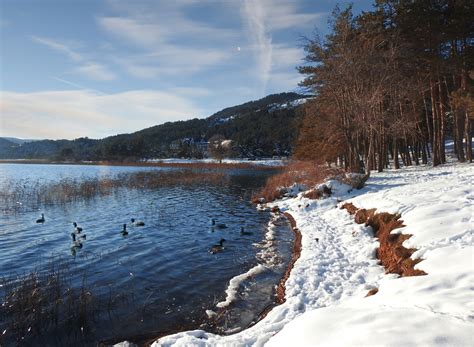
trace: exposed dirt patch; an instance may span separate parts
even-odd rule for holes
[[[295,235],[295,239],[293,245],[292,257],[289,263],[286,271],[277,288],[277,298],[276,300],[277,304],[283,304],[286,300],[285,296],[286,288],[286,282],[290,275],[295,263],[299,258],[301,254],[302,242],[302,235],[296,225],[296,222],[292,215],[287,212],[284,212],[285,217],[289,220],[293,231]]]
[[[377,257],[385,268],[387,273],[395,273],[401,276],[415,276],[426,275],[425,271],[414,269],[414,266],[422,260],[409,258],[417,249],[407,249],[402,245],[405,240],[409,239],[412,235],[406,234],[391,234],[391,231],[404,226],[399,214],[381,213],[376,213],[376,209],[359,209],[351,203],[346,203],[340,209],[345,209],[352,215],[354,215],[356,223],[360,224],[364,223],[373,228],[374,234],[379,240],[380,246],[377,250]]]
[[[330,188],[325,185],[322,185],[322,186],[316,189],[316,188],[310,190],[303,195],[305,198],[312,199],[318,199],[325,198],[331,196],[332,192]]]
[[[378,288],[374,288],[370,290],[369,291],[366,296],[367,297],[374,295],[378,292]]]

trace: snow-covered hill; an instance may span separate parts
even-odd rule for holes
[[[242,332],[228,336],[213,335],[200,330],[184,332],[162,338],[153,345],[204,346],[218,345],[321,346],[375,345],[385,346],[474,346],[474,340],[474,250],[472,242],[474,231],[474,167],[470,164],[449,163],[435,168],[424,166],[374,173],[363,190],[347,192],[349,187],[335,182],[330,182],[335,193],[330,199],[310,200],[300,196],[277,202],[281,209],[293,215],[302,234],[302,252],[291,273],[286,285],[286,302],[275,308],[258,324]],[[380,211],[400,213],[406,227],[395,231],[414,235],[403,244],[418,249],[412,256],[424,259],[415,267],[427,272],[427,276],[405,277],[385,273],[374,254],[378,244],[369,226],[355,224],[353,216],[338,208],[341,199],[348,199],[360,208],[376,208]],[[367,291],[374,288],[380,289],[377,294],[366,298]]]

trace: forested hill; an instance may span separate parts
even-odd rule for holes
[[[215,135],[222,135],[222,137],[233,141],[233,155],[243,157],[279,156],[291,154],[303,113],[300,106],[307,97],[296,93],[282,93],[268,96],[264,98],[224,109],[204,119],[193,119],[184,121],[170,122],[148,128],[129,134],[122,134],[98,140],[83,138],[72,140],[45,140],[22,143],[16,143],[6,138],[0,138],[0,159],[42,159],[65,160],[130,160],[152,158],[181,157],[202,157],[206,142]]]

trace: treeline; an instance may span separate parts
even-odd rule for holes
[[[224,109],[205,119],[193,119],[185,121],[169,122],[138,131],[134,133],[117,135],[98,140],[83,138],[72,140],[44,140],[19,144],[0,138],[0,159],[46,159],[67,161],[82,160],[96,161],[100,160],[115,161],[130,161],[153,158],[183,157],[188,158],[201,158],[205,151],[205,143],[215,136],[232,141],[233,146],[232,155],[239,157],[251,157],[288,156],[292,154],[293,148],[304,113],[295,101],[307,97],[296,93],[281,93],[268,96],[264,98]]]
[[[381,171],[391,163],[395,169],[400,166],[399,157],[405,166],[431,161],[436,166],[446,161],[445,142],[448,138],[454,140],[454,151],[460,161],[472,161],[472,137],[474,117],[473,87],[474,71],[474,2],[466,0],[416,0],[412,1],[392,0],[377,0],[372,11],[353,16],[351,7],[343,10],[336,8],[332,17],[332,32],[323,39],[317,37],[306,39],[306,64],[297,68],[306,77],[300,84],[317,96],[308,104],[296,151],[299,158],[339,164],[349,170],[357,172],[377,169]]]

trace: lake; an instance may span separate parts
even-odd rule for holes
[[[252,193],[259,189],[274,171],[253,169],[232,169],[194,170],[195,178],[191,181],[169,180],[170,184],[159,176],[154,181],[164,181],[149,188],[120,182],[130,182],[130,177],[161,175],[181,177],[184,168],[173,168],[76,165],[0,164],[1,209],[0,222],[0,275],[3,279],[0,289],[2,305],[0,309],[0,344],[95,345],[99,342],[116,342],[126,339],[142,343],[164,334],[185,329],[203,329],[222,334],[234,333],[255,323],[261,313],[275,305],[275,288],[284,273],[291,256],[293,235],[288,222],[267,211],[259,211],[249,202]],[[82,195],[83,183],[114,182],[104,193]],[[59,181],[64,186],[76,186],[67,200],[57,199]],[[73,221],[83,228],[82,234],[75,234],[83,247],[72,247]],[[216,243],[225,238],[223,250],[214,255],[208,251]],[[132,226],[131,218],[143,221],[145,226]],[[45,217],[45,223],[36,223],[42,212]],[[122,235],[123,224],[127,224],[128,235]],[[218,172],[217,180],[205,179]],[[217,226],[211,226],[211,219],[215,219]]]

